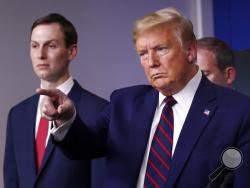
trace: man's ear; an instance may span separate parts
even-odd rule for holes
[[[231,67],[227,67],[225,70],[225,74],[226,82],[228,86],[232,86],[233,83],[236,78],[236,69],[235,68],[230,66]]]
[[[187,48],[187,57],[189,62],[194,62],[195,59],[196,61],[197,53],[197,47],[196,42],[191,42]]]
[[[77,46],[78,45],[74,44],[69,47],[68,48],[68,60],[71,61],[76,57],[77,53]]]

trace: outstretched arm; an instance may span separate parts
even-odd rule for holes
[[[65,155],[72,159],[87,159],[99,157],[105,155],[106,145],[107,127],[108,118],[106,114],[109,114],[109,108],[106,109],[100,117],[96,117],[96,120],[91,124],[85,124],[79,115],[77,115],[74,103],[70,100],[68,96],[63,93],[59,90],[55,89],[37,89],[37,93],[45,96],[41,104],[41,110],[42,116],[51,121],[54,121],[56,125],[52,130],[52,134],[54,139],[54,143],[58,146]],[[78,148],[85,148],[81,149]]]

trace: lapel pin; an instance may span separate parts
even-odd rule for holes
[[[206,109],[205,109],[203,113],[204,115],[208,116],[210,114],[210,110]]]

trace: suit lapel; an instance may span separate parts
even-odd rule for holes
[[[132,152],[137,154],[133,155],[133,159],[132,164],[128,165],[131,168],[130,173],[131,171],[130,176],[134,178],[135,183],[138,179],[138,177],[143,160],[147,145],[151,128],[152,121],[154,116],[155,110],[158,103],[158,92],[154,89],[151,88],[146,94],[143,94],[137,97],[135,101],[133,111],[134,111],[133,115],[129,124],[132,128],[129,140],[132,143],[128,144],[133,146],[134,151]]]
[[[26,153],[26,157],[22,158],[22,163],[25,163],[26,169],[27,167],[26,172],[27,172],[31,173],[29,174],[32,182],[33,181],[35,180],[36,172],[36,161],[35,142],[35,127],[36,119],[37,107],[39,96],[35,95],[37,96],[32,97],[28,106],[27,111],[25,111],[23,121],[22,127],[21,130],[23,138],[23,144],[25,148],[29,148],[23,150],[30,151],[30,153]]]
[[[69,94],[68,95],[71,100],[74,100],[72,101],[76,104],[74,105],[77,105],[77,103],[80,99],[81,96],[80,96],[83,89],[81,87],[78,83],[78,82],[74,80],[74,85]]]
[[[208,81],[203,77],[202,80],[198,88],[187,116],[180,134],[176,147],[173,158],[172,168],[169,174],[167,183],[168,187],[174,187],[175,182],[176,182],[178,177],[188,161],[191,154],[194,149],[197,142],[198,142],[199,138],[205,129],[209,121],[213,115],[215,111],[217,106],[215,102],[214,103],[216,97],[215,93],[211,90]]]

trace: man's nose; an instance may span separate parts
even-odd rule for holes
[[[158,66],[160,64],[158,55],[154,52],[150,52],[149,54],[148,63],[151,67]]]
[[[38,51],[38,58],[42,59],[46,58],[47,54],[47,50],[44,48],[40,48]]]

